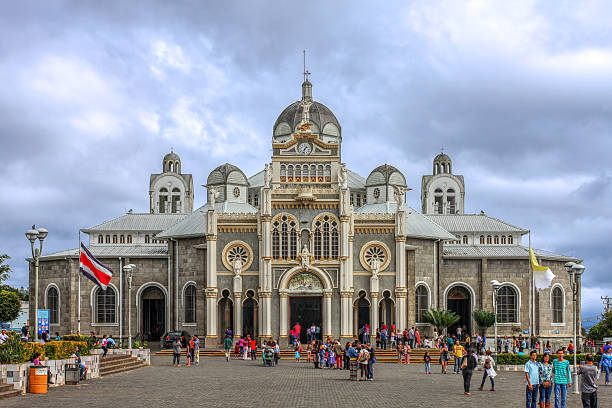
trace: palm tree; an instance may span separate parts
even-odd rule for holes
[[[482,336],[485,336],[486,330],[495,324],[496,318],[495,314],[491,312],[483,310],[475,310],[473,313],[473,317],[475,321],[478,325]]]
[[[425,321],[433,325],[437,328],[440,333],[445,333],[447,328],[453,325],[459,321],[460,317],[455,313],[451,311],[440,309],[432,309],[423,313],[423,317]]]

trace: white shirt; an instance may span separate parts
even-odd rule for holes
[[[9,338],[8,334],[0,333],[0,344],[5,343],[8,339]]]

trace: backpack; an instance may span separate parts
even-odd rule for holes
[[[364,362],[368,360],[369,356],[369,353],[367,351],[363,350],[359,355],[359,360],[360,362]]]

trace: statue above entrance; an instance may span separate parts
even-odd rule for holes
[[[306,291],[323,290],[323,285],[320,279],[315,275],[311,273],[305,272],[300,272],[292,277],[288,284],[288,289],[291,290],[308,290]]]
[[[305,244],[300,254],[301,264],[302,267],[307,270],[310,269],[311,255],[306,245]]]

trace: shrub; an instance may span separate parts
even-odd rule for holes
[[[497,355],[497,360],[498,364],[503,365],[524,365],[530,358],[527,354],[526,356],[509,353],[501,353]],[[577,354],[577,361],[580,363],[586,359],[586,354]],[[570,364],[573,364],[573,355],[566,355],[566,359],[570,361]],[[601,357],[600,355],[594,355],[595,363],[598,363]],[[542,361],[542,354],[537,354],[537,361]],[[557,358],[555,354],[551,354],[551,358],[550,359],[551,363],[556,358]]]
[[[67,359],[74,354],[78,345],[80,355],[90,355],[90,348],[87,342],[83,341],[54,341],[46,343],[23,343],[19,341],[19,335],[14,335],[8,341],[0,346],[0,363],[23,363],[32,360],[35,353],[40,353],[42,357],[53,360],[58,359]]]

